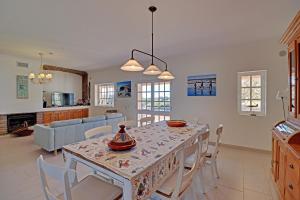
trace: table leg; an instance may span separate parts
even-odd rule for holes
[[[123,189],[123,200],[133,200],[133,196],[132,185],[131,181],[127,180],[124,182]]]

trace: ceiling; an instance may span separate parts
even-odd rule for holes
[[[151,45],[151,13],[147,10],[150,5],[158,6],[158,10],[155,14],[155,37],[155,54],[160,57],[165,58],[176,55],[187,54],[198,49],[202,49],[219,46],[243,43],[270,38],[279,38],[286,28],[289,22],[300,8],[300,0],[159,0],[37,0],[0,0],[0,53],[34,59],[39,59],[38,52],[54,52],[54,55],[48,55],[44,57],[45,63],[85,70],[120,65],[130,56],[130,49],[135,48],[150,51]]]

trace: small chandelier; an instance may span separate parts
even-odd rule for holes
[[[50,82],[53,78],[53,74],[51,73],[46,72],[43,68],[43,53],[39,53],[41,63],[40,66],[40,71],[39,73],[35,73],[31,72],[28,76],[28,77],[31,81],[32,82],[36,84],[44,84]]]
[[[121,65],[121,70],[126,71],[135,72],[139,71],[143,71],[143,74],[148,75],[159,75],[158,78],[164,80],[171,80],[175,78],[168,70],[167,65],[167,63],[161,59],[155,56],[154,55],[154,44],[153,40],[154,36],[153,29],[153,17],[154,13],[157,9],[156,7],[152,6],[148,8],[150,9],[149,10],[152,14],[152,50],[151,54],[140,50],[134,49],[133,49],[131,53],[131,57],[122,67]],[[138,52],[145,55],[151,56],[151,64],[147,67],[145,71],[144,68],[138,61],[134,59],[134,52]],[[165,70],[162,72],[154,63],[154,58],[159,61],[165,64]]]

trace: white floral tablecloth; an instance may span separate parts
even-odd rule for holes
[[[111,140],[113,136],[105,136],[100,138],[88,140],[64,146],[64,150],[77,155],[100,166],[110,170],[131,181],[133,190],[133,199],[138,200],[147,199],[163,182],[175,169],[177,164],[175,154],[177,149],[189,142],[193,142],[198,132],[207,130],[207,125],[194,124],[190,123],[185,127],[179,128],[172,128],[167,126],[165,121],[142,127],[133,128],[127,131],[136,141],[137,143],[136,147],[128,151],[118,152],[110,150],[107,146],[107,143]]]

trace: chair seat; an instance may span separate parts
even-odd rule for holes
[[[72,188],[71,189],[72,200],[100,200],[98,199],[105,200],[117,200],[121,198],[122,196],[122,189],[114,185],[107,183],[92,175],[90,175],[86,177]],[[59,195],[59,199],[64,199],[63,194]]]
[[[166,180],[163,184],[156,192],[161,195],[168,198],[171,198],[172,194],[175,189],[177,181],[177,179],[178,169],[173,175]],[[182,193],[189,187],[192,182],[192,180],[187,180],[182,183],[181,193]],[[185,169],[184,171],[184,175],[185,174],[191,170]]]
[[[195,162],[194,159],[195,161],[195,156],[196,155],[192,154],[186,158],[184,166],[186,166],[184,167],[188,169],[192,168],[192,167]],[[208,149],[206,154],[205,157],[207,158],[211,158],[212,156],[212,152],[213,152],[215,147],[212,145],[208,145]]]

